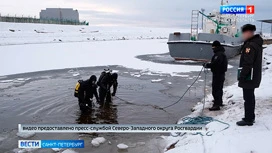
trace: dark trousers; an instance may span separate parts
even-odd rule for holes
[[[87,101],[83,99],[79,98],[78,99],[79,104],[78,102],[81,111],[86,111],[91,108],[92,108],[92,101]],[[88,106],[85,105],[88,104]]]
[[[212,85],[212,94],[214,98],[214,106],[219,106],[223,104],[222,95],[223,97],[223,88],[225,79],[225,75],[224,73],[222,74],[213,74]]]
[[[85,92],[80,92],[78,96],[78,102],[80,109],[80,110],[85,111],[91,108],[92,108],[92,101],[90,99],[86,99],[84,98],[85,96]],[[85,105],[88,104],[88,107]]]
[[[245,116],[244,120],[247,121],[251,122],[255,120],[255,95],[254,93],[255,89],[244,89],[243,87],[243,96],[245,103],[244,101]]]
[[[111,96],[110,92],[102,88],[99,88],[99,92],[100,102],[101,104],[105,104],[104,103],[106,99],[106,102],[111,102]]]

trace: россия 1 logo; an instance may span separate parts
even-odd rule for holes
[[[224,6],[220,6],[220,13],[223,14],[253,14],[255,13],[255,9],[254,5],[222,5]]]

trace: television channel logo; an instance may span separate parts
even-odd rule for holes
[[[220,13],[223,14],[254,14],[255,12],[255,6],[253,5],[222,5],[224,6],[220,6]]]
[[[18,148],[41,148],[41,140],[18,140]]]
[[[84,140],[18,140],[18,148],[84,148]]]

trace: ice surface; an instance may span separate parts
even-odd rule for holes
[[[17,153],[31,153],[35,151],[35,150],[39,150],[37,148],[31,149],[33,148],[21,149],[17,148],[12,150],[14,151],[12,152]]]
[[[15,81],[13,80],[4,80],[0,81],[0,83],[9,83]]]
[[[13,150],[14,153],[17,153],[22,149],[16,148],[14,149]]]
[[[61,148],[52,148],[53,151],[57,152],[61,151]]]
[[[143,146],[147,143],[143,142],[137,142],[137,145],[142,146]]]
[[[171,29],[165,30],[153,28],[122,28],[118,29],[114,28],[105,28],[97,33],[93,33],[90,31],[96,31],[98,27],[65,26],[61,25],[20,24],[8,23],[0,23],[0,35],[0,44],[8,46],[0,46],[0,50],[1,56],[5,57],[0,60],[0,76],[3,75],[15,74],[29,72],[48,70],[79,67],[98,66],[118,65],[133,69],[146,70],[153,73],[166,73],[170,74],[174,72],[183,72],[198,71],[202,68],[199,66],[177,65],[155,63],[141,60],[136,58],[137,55],[167,53],[168,51],[167,39],[142,39],[144,37],[150,38],[150,35],[164,35],[168,37],[169,33],[175,30]],[[81,37],[87,36],[78,31],[83,30],[88,33],[88,38],[94,35],[98,35],[102,41],[82,42]],[[124,33],[130,39],[125,41],[106,41],[113,37],[115,38],[123,37]],[[53,38],[62,40],[62,43],[51,43]],[[45,31],[48,33],[38,33],[33,30]],[[12,33],[7,29],[14,29],[17,31]],[[7,45],[9,44],[27,44],[25,45]],[[141,39],[138,39],[137,38],[141,36]]]
[[[98,138],[94,138],[91,142],[92,145],[96,147],[97,147],[101,144],[106,142],[106,139],[103,137],[96,137]]]
[[[8,137],[6,136],[0,136],[0,143]]]
[[[96,147],[98,147],[100,145],[99,141],[98,141],[94,139],[91,141],[91,144]]]
[[[172,75],[171,73],[171,76],[184,77],[189,77],[189,75],[182,75],[177,73],[173,73]]]
[[[163,81],[165,79],[155,79],[150,81],[153,83],[155,83]]]
[[[117,148],[121,150],[125,150],[129,148],[128,147],[126,144],[120,143],[122,144],[119,144],[118,143]]]
[[[32,132],[19,132],[16,134],[18,137],[25,138],[29,138],[34,136],[36,134]]]
[[[150,71],[156,73],[166,73],[171,74],[174,72],[183,72],[200,71],[202,66],[175,65],[155,63],[138,59],[134,57],[142,54],[159,53],[168,52],[166,41],[160,40],[132,40],[128,41],[108,41],[102,42],[80,43],[49,44],[22,45],[2,46],[0,51],[4,58],[0,62],[1,70],[0,75],[4,75],[46,70],[69,68],[76,67],[119,65],[129,68],[144,70],[148,69]],[[17,62],[10,62],[10,59],[12,59]]]
[[[102,41],[131,40],[154,39],[166,39],[170,32],[176,31],[176,29],[166,28],[152,28],[130,27],[109,27],[87,26],[80,26],[62,25],[46,24],[14,23],[10,23],[0,22],[0,45],[28,44],[41,43],[52,43],[75,42],[79,42],[86,41],[84,42]],[[15,32],[10,32],[9,29],[15,30]],[[187,29],[182,31],[188,31]]]
[[[101,145],[101,143],[105,143],[106,141],[107,140],[103,137],[98,137],[94,139],[99,142]]]
[[[135,73],[130,73],[131,76],[136,77],[141,77],[141,74],[137,72]]]
[[[63,153],[79,153],[75,151],[70,149],[67,149],[62,152]]]

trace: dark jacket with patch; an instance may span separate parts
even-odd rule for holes
[[[260,84],[262,75],[262,57],[263,49],[262,47],[263,43],[263,39],[259,36],[261,35],[255,35],[250,39],[244,42],[244,44],[241,49],[241,52],[240,63],[239,67],[242,68],[240,75],[239,82],[239,87],[247,89],[251,89],[258,88]],[[246,78],[251,72],[253,68],[253,79],[251,80],[247,80]]]
[[[109,91],[112,86],[113,86],[113,93],[115,94],[117,90],[118,85],[118,81],[117,80],[118,75],[116,73],[117,77],[113,77],[113,75],[109,73],[102,72],[98,82],[98,84],[100,87],[101,88],[106,91]]]
[[[85,102],[89,102],[91,98],[92,99],[94,95],[97,100],[99,99],[97,91],[97,85],[92,82],[94,81],[89,79],[85,81],[82,81],[80,84],[79,93],[79,97],[77,97],[81,100],[79,101]]]
[[[224,74],[227,70],[228,62],[227,58],[225,54],[225,50],[223,46],[219,46],[214,49],[214,55],[211,60],[211,63],[207,63],[206,66],[206,68],[210,68],[214,75],[215,74]]]

